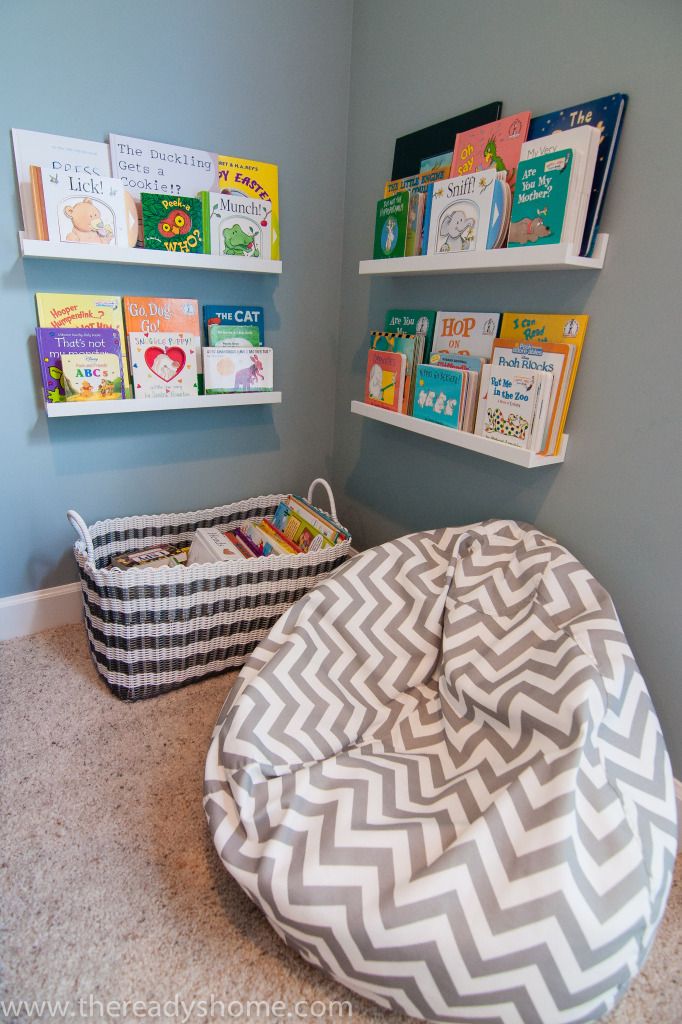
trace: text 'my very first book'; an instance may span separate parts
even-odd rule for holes
[[[506,173],[506,180],[513,193],[522,144],[526,141],[530,120],[530,111],[524,111],[466,131],[458,134],[455,141],[450,172],[451,177],[487,170]]]
[[[479,252],[498,247],[503,243],[506,232],[509,203],[509,189],[506,183],[498,178],[495,171],[485,171],[446,179],[433,185],[427,248],[428,254],[445,253]]]
[[[102,394],[100,389],[100,397],[123,397],[120,383],[123,373],[122,355],[119,331],[112,328],[85,329],[71,328],[51,328],[37,327],[36,336],[44,395],[46,403],[51,404],[66,400],[62,359],[63,355],[78,355],[104,354],[116,356],[118,371],[111,380],[118,378],[117,393]]]
[[[172,298],[157,296],[123,296],[123,302],[126,330],[129,335],[133,332],[141,334],[150,334],[171,332],[178,333],[193,340],[194,352],[193,359],[197,375],[198,392],[202,394],[203,382],[202,349],[198,300],[192,298]]]
[[[272,245],[272,203],[262,199],[231,194],[204,192],[199,194],[203,205],[203,230],[205,251],[213,255],[242,256],[258,259],[271,259]]]
[[[406,357],[404,353],[370,349],[368,354],[364,400],[366,404],[374,405],[392,412],[401,412],[402,407],[406,368]]]

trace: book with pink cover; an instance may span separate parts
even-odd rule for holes
[[[451,177],[492,169],[507,172],[507,182],[513,191],[521,147],[527,137],[531,115],[530,111],[524,111],[466,131],[456,136],[450,173]]]

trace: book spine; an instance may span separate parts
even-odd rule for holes
[[[202,204],[202,222],[203,250],[205,254],[211,254],[210,218],[210,195],[207,191],[202,191],[197,194]]]
[[[40,167],[30,165],[30,179],[37,233],[38,240],[49,240],[45,208],[44,194],[42,182],[42,172]]]
[[[266,518],[261,522],[261,528],[276,540],[291,554],[297,554],[301,553],[302,549],[275,526],[271,521]]]

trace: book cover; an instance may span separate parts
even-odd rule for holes
[[[487,364],[483,367],[478,408],[474,433],[478,435],[524,449],[529,449],[532,422],[538,393],[539,381],[537,374],[519,369],[502,367]]]
[[[499,172],[506,172],[506,180],[513,192],[516,175],[516,169],[519,163],[521,147],[527,136],[530,120],[530,111],[523,111],[459,133],[455,140],[449,177],[473,173],[484,170],[493,170]]]
[[[186,335],[180,332],[132,332],[128,335],[136,400],[153,399],[196,397],[199,392],[195,356],[195,339],[193,335]]]
[[[481,357],[447,352],[432,353],[430,361],[430,365],[437,365],[443,368],[453,367],[466,369],[475,373],[480,374],[483,366],[487,361]]]
[[[600,140],[580,252],[581,256],[591,256],[615,159],[628,99],[627,94],[616,93],[536,117],[531,119],[527,140],[539,139],[561,130],[573,128],[585,124],[595,127],[600,131]]]
[[[208,343],[210,347],[241,348],[250,345],[257,348],[261,346],[259,329],[254,325],[244,325],[211,323],[208,327]]]
[[[573,162],[573,150],[567,149],[519,162],[517,182],[511,213],[507,245],[512,247],[552,244],[567,240],[566,235],[571,225],[566,213]]]
[[[396,352],[405,354],[405,381],[403,391],[403,400],[399,411],[408,414],[410,410],[410,402],[413,392],[414,374],[415,368],[420,360],[420,356],[423,351],[423,344],[419,346],[419,336],[413,334],[386,332],[370,332],[371,342],[371,348],[378,351]]]
[[[121,360],[122,356],[119,331],[112,328],[83,329],[75,328],[45,328],[37,327],[36,337],[45,401],[50,404],[66,400],[63,378],[62,356],[66,354],[75,354],[106,353],[115,355]],[[118,376],[122,376],[122,361]]]
[[[414,417],[447,426],[457,428],[459,424],[464,380],[464,372],[458,369],[447,369],[426,364],[417,366],[413,411]]]
[[[315,525],[294,511],[284,502],[280,502],[273,516],[273,524],[286,538],[292,541],[305,552],[313,552],[331,546],[331,542]]]
[[[123,310],[121,297],[115,296],[63,293],[47,293],[37,292],[35,296],[38,321],[39,326],[55,328],[78,328],[83,329],[107,327],[116,329],[119,333],[123,363],[124,397],[133,398],[124,325]]]
[[[429,254],[439,253],[476,252],[492,248],[498,243],[504,220],[504,198],[503,183],[498,180],[493,170],[446,179],[433,185],[427,248]]]
[[[436,312],[432,310],[425,310],[392,308],[386,312],[384,326],[386,331],[405,334],[414,334],[421,335],[424,340],[424,361],[427,361],[427,356],[432,342],[436,318]]]
[[[471,355],[489,359],[491,355],[494,341],[497,335],[500,319],[500,313],[490,312],[439,311],[437,314],[430,353],[432,357],[437,354],[448,353],[466,356]]]
[[[320,531],[327,540],[332,544],[340,540],[346,539],[348,535],[326,515],[300,496],[290,494],[287,498],[287,503],[291,511]]]
[[[65,402],[119,400],[123,397],[122,392],[123,383],[120,353],[92,352],[66,353],[61,356]]]
[[[493,121],[499,118],[502,107],[501,101],[494,101],[476,109],[458,114],[432,125],[426,126],[396,139],[391,178],[396,179],[419,173],[423,161],[438,157],[447,152],[452,153],[457,134],[473,127]]]
[[[287,553],[292,554],[300,554],[302,549],[289,538],[287,538],[269,519],[265,518],[259,524],[262,529],[280,542],[285,548]]]
[[[260,346],[264,345],[264,323],[265,319],[263,306],[232,305],[203,305],[203,314],[204,334],[208,341],[208,326],[212,321],[239,326],[256,326],[259,332]]]
[[[368,352],[364,401],[368,404],[375,405],[393,412],[401,412],[406,368],[406,358],[403,353],[379,351],[372,349]]]
[[[244,391],[269,391],[273,389],[273,349],[266,347],[244,346],[236,349],[204,348],[204,378],[206,394],[217,394]]]
[[[141,203],[144,233],[144,248],[189,253],[204,253],[203,241],[202,200],[189,196],[178,195],[171,197],[153,193],[142,193],[140,199]]]
[[[52,171],[48,168],[40,167],[39,173],[48,240],[56,242],[124,246],[129,245],[126,199],[122,183],[117,179],[79,172]],[[38,170],[32,170],[36,180],[37,187]]]
[[[256,197],[246,197],[235,194],[201,192],[199,196],[203,205],[203,227],[205,251],[215,255],[242,256],[259,259],[271,259],[272,243],[272,203]]]
[[[271,259],[280,260],[280,240],[278,180],[278,168],[276,164],[239,157],[218,155],[218,186],[214,191],[260,200],[271,203]]]
[[[373,259],[402,257],[405,253],[410,194],[406,189],[394,194],[389,198],[380,200],[377,204],[375,225]]]
[[[439,169],[438,170],[425,172],[394,180],[387,181],[384,188],[384,198],[388,198],[397,192],[406,190],[411,192],[416,191],[426,193],[429,183],[442,180],[450,175]]]
[[[175,332],[194,338],[194,361],[196,366],[199,394],[203,392],[203,373],[201,335],[198,300],[191,298],[175,298],[156,296],[123,296],[123,303],[126,332],[149,334],[161,332]]]
[[[108,146],[104,143],[39,132],[13,128],[12,135],[16,173],[24,230],[27,238],[39,238],[34,211],[30,166],[43,167],[51,174],[60,173],[83,172],[96,177],[112,178],[111,165]]]

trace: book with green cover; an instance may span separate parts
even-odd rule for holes
[[[382,199],[377,203],[374,242],[374,259],[401,257],[405,255],[405,246],[406,240],[410,193],[406,190],[400,190],[390,197]]]
[[[177,252],[202,254],[204,250],[203,217],[203,205],[201,199],[187,196],[170,196],[160,193],[141,192],[141,198],[145,248]]]
[[[531,246],[561,243],[573,161],[573,150],[565,149],[520,162],[517,169],[516,187],[511,214],[507,247]]]
[[[384,326],[386,331],[411,335],[416,334],[422,335],[424,339],[424,362],[428,362],[428,356],[430,352],[433,339],[436,320],[436,311],[431,310],[403,309],[392,308],[387,311]]]
[[[257,325],[220,324],[209,324],[208,329],[208,341],[209,347],[220,347],[239,348],[248,345],[255,347],[261,347],[260,331]]]

